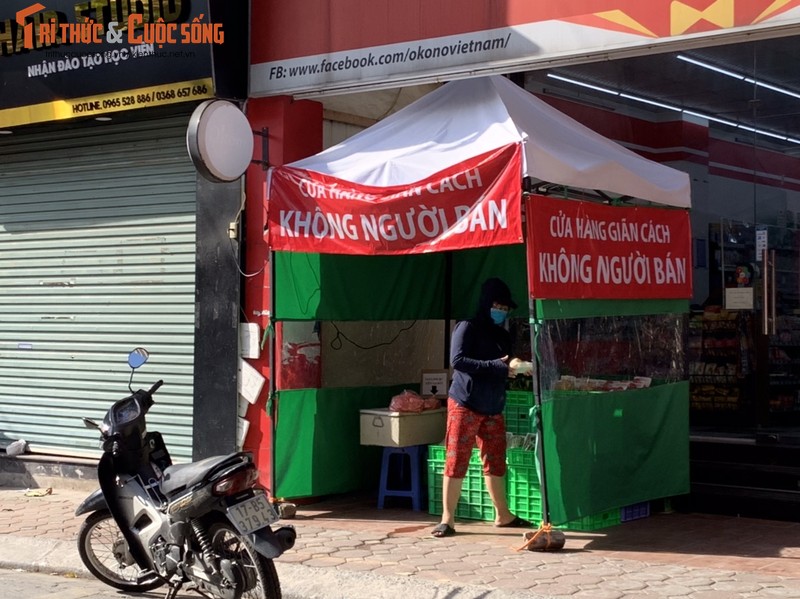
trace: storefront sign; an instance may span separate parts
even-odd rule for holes
[[[253,2],[253,30],[251,56],[251,96],[345,89],[396,86],[401,82],[436,80],[456,75],[519,71],[537,65],[556,66],[573,62],[585,62],[587,57],[598,56],[605,60],[623,52],[651,53],[653,47],[669,43],[679,48],[684,39],[696,45],[698,38],[729,37],[736,34],[785,35],[780,29],[800,23],[800,0],[570,0],[512,0],[488,3],[483,0],[438,0],[434,2],[411,2],[404,0],[376,0],[359,3],[337,0],[295,0],[291,2]]]
[[[454,166],[409,186],[379,187],[359,185],[317,173],[281,166],[272,171],[268,202],[269,242],[272,249],[323,253],[384,255],[421,253],[516,243],[522,242],[520,196],[521,146],[513,144]]]
[[[691,230],[688,212],[683,210],[642,207],[622,207],[588,202],[554,199],[541,196],[530,196],[526,207],[528,236],[528,270],[532,297],[544,299],[667,299],[688,298],[692,297]]]
[[[756,261],[760,262],[764,262],[764,254],[768,247],[768,230],[765,228],[760,228],[756,230]]]
[[[237,46],[246,47],[239,27],[233,36],[222,20],[241,16],[224,7],[214,10],[220,0],[175,0],[79,2],[75,0],[49,0],[35,4],[27,0],[7,0],[0,5],[0,76],[3,91],[0,95],[0,128],[196,100],[213,96],[221,82],[212,78],[212,55],[235,55],[228,52]],[[246,61],[246,53],[239,60]]]

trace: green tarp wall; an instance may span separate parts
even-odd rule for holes
[[[688,380],[636,390],[588,393],[561,391],[545,394],[542,411],[548,507],[551,522],[556,525],[616,508],[652,499],[683,494],[689,492],[689,434],[688,425],[689,397]]]
[[[374,321],[423,319],[468,319],[475,314],[481,282],[492,276],[499,276],[505,280],[518,304],[517,315],[526,314],[527,283],[525,245],[519,245],[405,256],[355,256],[276,252],[275,320],[299,320]],[[448,295],[451,299],[450,315],[445,314],[448,277],[453,281]]]
[[[278,252],[275,256],[275,320],[363,320],[368,321],[446,319],[445,308],[449,296],[451,308],[449,317],[455,320],[468,318],[475,314],[481,282],[490,276],[499,276],[508,283],[519,305],[517,315],[527,315],[527,290],[525,246],[521,244],[449,253],[401,256],[357,256]],[[276,496],[294,498],[332,494],[364,489],[376,489],[380,468],[380,447],[360,446],[359,409],[387,407],[392,397],[403,389],[418,389],[419,379],[394,387],[281,390],[278,394],[274,453]],[[446,287],[448,279],[453,281],[449,294]]]
[[[545,459],[551,519],[556,524],[644,500],[688,493],[688,383],[678,383],[637,391],[545,397],[542,407]],[[474,315],[481,282],[492,275],[506,280],[519,307],[516,316],[526,314],[527,282],[525,248],[522,244],[456,252],[392,257],[327,255],[278,252],[275,257],[275,320],[365,320],[464,319]],[[360,446],[359,409],[387,406],[392,396],[404,388],[416,388],[418,380],[394,387],[279,391],[274,454],[277,497],[307,497],[376,488],[381,448]],[[687,301],[564,301],[536,301],[537,319],[574,318],[621,314],[685,313],[688,309]],[[451,313],[445,314],[448,298]]]
[[[408,386],[386,387],[285,390],[278,393],[274,459],[275,465],[276,497],[293,498],[334,494],[367,488],[376,488],[380,469],[381,446],[360,446],[360,409],[387,408],[389,399]]]
[[[543,393],[541,411],[544,434],[544,456],[548,509],[551,522],[556,525],[647,500],[689,493],[689,382],[681,381],[667,384],[658,384],[646,389],[606,392],[554,391]],[[588,318],[603,316],[632,316],[654,314],[683,314],[689,311],[689,300],[537,300],[534,307],[537,320]]]

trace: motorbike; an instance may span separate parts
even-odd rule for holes
[[[101,424],[84,417],[85,426],[100,431],[102,452],[97,471],[100,488],[87,497],[75,511],[76,516],[88,514],[79,531],[78,548],[82,562],[92,574],[107,585],[126,592],[145,592],[168,584],[166,599],[173,599],[181,588],[215,599],[281,599],[281,588],[273,560],[295,545],[296,532],[293,526],[276,526],[279,516],[269,499],[267,491],[258,484],[258,473],[250,452],[239,452],[217,456],[186,464],[173,464],[160,432],[147,432],[145,416],[154,404],[153,396],[164,382],[160,380],[147,390],[132,391],[133,372],[147,361],[149,354],[144,348],[135,348],[127,358],[131,371],[128,387],[131,394],[111,405]]]

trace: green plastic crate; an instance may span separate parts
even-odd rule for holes
[[[567,530],[578,531],[593,531],[617,525],[621,523],[621,516],[619,507],[611,510],[594,515],[585,517],[568,522],[560,527]]]
[[[534,404],[534,394],[530,391],[516,391],[508,390],[506,393],[506,405],[531,408]]]
[[[510,466],[516,466],[531,467],[535,468],[536,464],[536,451],[517,448],[511,448],[507,450],[507,464]]]
[[[532,421],[530,417],[530,410],[534,403],[534,396],[532,392],[526,391],[506,391],[506,405],[503,413],[506,424],[507,431],[514,434],[519,434],[523,435],[527,433],[533,432]]]
[[[535,452],[521,449],[508,449],[507,454],[508,469],[507,471],[506,486],[509,509],[514,514],[535,524],[539,523],[542,519],[542,507],[540,487],[535,464]]]
[[[442,445],[428,445],[428,461],[438,461],[444,463],[446,459],[446,448]],[[477,448],[473,448],[469,463],[470,464],[476,464],[481,465],[480,455]]]
[[[478,457],[478,464],[470,462],[462,487],[461,497],[457,506],[455,516],[462,519],[493,521],[496,514],[484,481],[482,467]],[[442,486],[444,466],[444,460],[428,459],[428,483],[429,513],[433,515],[441,515],[443,510]],[[473,450],[473,459],[477,453],[477,450]]]
[[[428,461],[435,461],[444,462],[446,458],[446,450],[444,446],[440,445],[428,445]]]
[[[519,435],[524,435],[533,432],[532,421],[529,414],[530,406],[507,405],[503,413],[507,432]]]

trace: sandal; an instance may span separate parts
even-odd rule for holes
[[[445,523],[440,523],[431,532],[432,536],[439,538],[447,537],[455,535],[456,533],[455,529],[449,525]]]
[[[502,528],[532,528],[532,524],[529,522],[515,515],[514,519],[507,523],[503,524],[495,524],[495,527]]]

